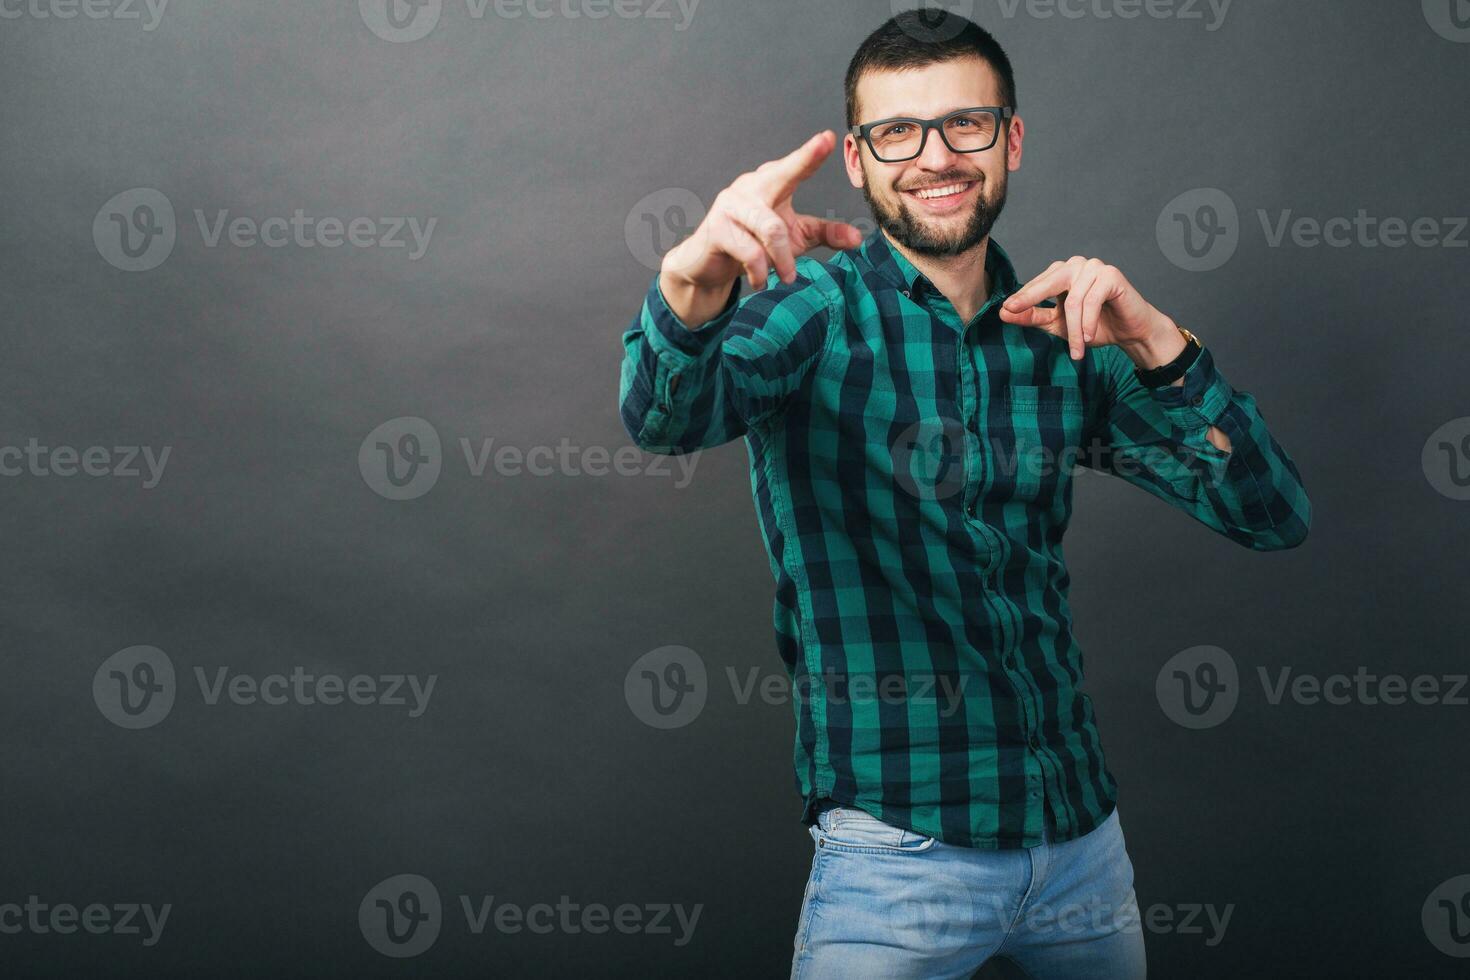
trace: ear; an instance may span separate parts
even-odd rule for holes
[[[1007,166],[1009,171],[1014,172],[1020,169],[1022,159],[1025,130],[1023,119],[1018,115],[1013,115],[1007,133]]]
[[[862,147],[857,138],[850,133],[844,137],[843,152],[844,163],[851,186],[859,189],[863,187],[865,178],[861,160]]]

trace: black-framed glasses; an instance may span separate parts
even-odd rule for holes
[[[852,135],[864,140],[876,159],[887,164],[915,159],[922,154],[930,129],[937,130],[948,149],[959,154],[985,151],[995,145],[1004,122],[1013,117],[1013,107],[974,107],[960,110],[932,119],[922,119],[911,117],[893,117],[855,126],[851,130]]]

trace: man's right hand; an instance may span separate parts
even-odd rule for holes
[[[791,201],[796,188],[819,169],[836,144],[836,134],[829,130],[820,133],[786,157],[763,164],[753,172],[743,174],[717,196],[706,217],[691,236],[664,255],[660,275],[660,287],[666,302],[682,322],[696,329],[722,312],[735,281],[744,273],[754,291],[764,289],[772,267],[785,284],[796,279],[796,259],[818,245],[837,250],[857,247],[863,234],[853,225],[796,213]]]

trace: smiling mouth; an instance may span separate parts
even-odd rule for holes
[[[972,189],[978,185],[978,181],[961,181],[944,185],[925,187],[901,191],[906,196],[924,202],[931,206],[950,204],[958,202]]]

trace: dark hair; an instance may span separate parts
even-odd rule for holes
[[[847,122],[849,127],[857,124],[856,89],[859,80],[866,72],[917,68],[965,57],[979,57],[990,65],[1000,78],[1002,104],[1015,108],[1016,104],[1014,75],[1009,58],[994,37],[988,32],[964,17],[934,8],[904,11],[890,19],[862,42],[849,65],[845,82]]]

